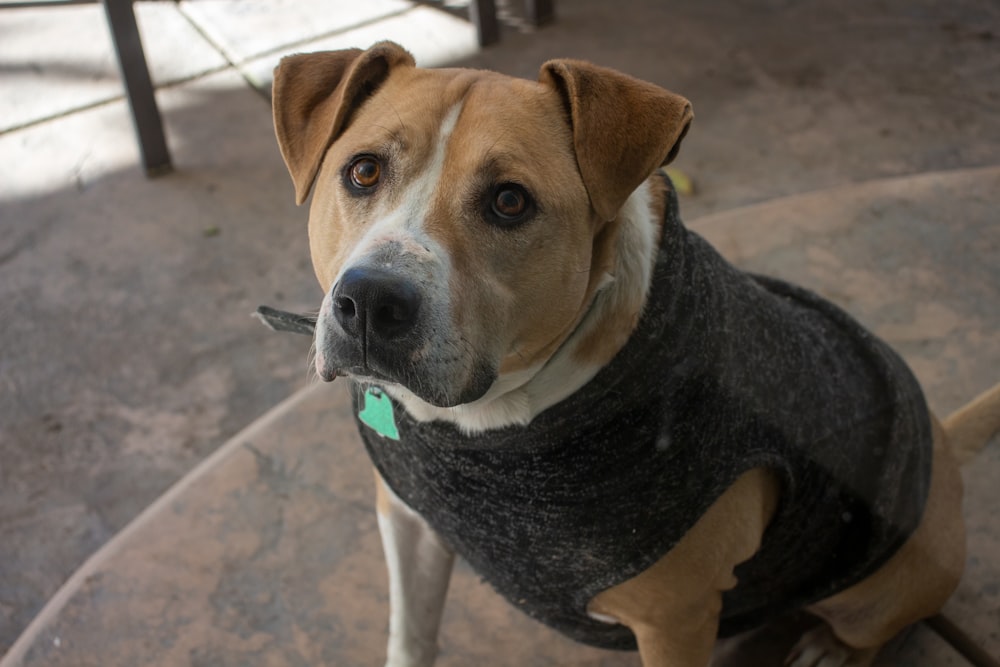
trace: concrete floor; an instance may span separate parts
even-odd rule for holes
[[[677,164],[694,178],[698,192],[682,202],[686,220],[778,197],[894,176],[1000,164],[1000,9],[988,0],[851,2],[782,0],[561,2],[557,24],[532,35],[508,29],[502,44],[477,53],[471,28],[442,12],[399,0],[361,3],[327,0],[189,0],[137,4],[177,172],[151,182],[142,178],[99,7],[0,11],[0,317],[0,654],[79,565],[173,483],[241,428],[309,381],[302,341],[270,334],[247,316],[261,302],[302,310],[314,308],[319,295],[307,261],[303,211],[292,206],[292,190],[272,137],[266,92],[270,69],[283,52],[366,44],[388,36],[411,48],[423,63],[486,67],[532,78],[547,57],[575,56],[612,66],[688,95],[698,117]],[[967,397],[957,390],[939,402],[945,412]],[[985,366],[977,377],[1000,376],[1000,368]]]

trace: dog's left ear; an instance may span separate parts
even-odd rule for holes
[[[612,70],[581,61],[560,59],[547,62],[541,67],[539,82],[554,87],[562,97],[571,123],[578,165],[594,209],[606,222],[614,219],[627,198],[655,169],[673,160],[693,118],[691,104],[687,99],[651,84]]]
[[[272,101],[275,130],[281,152],[295,186],[297,204],[301,204],[307,197],[325,154],[331,143],[346,129],[351,113],[380,86],[395,66],[415,66],[413,56],[395,42],[383,41],[366,50],[354,49],[293,55],[283,58],[275,71],[272,89]]]

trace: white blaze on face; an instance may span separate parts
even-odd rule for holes
[[[411,355],[411,363],[427,366],[425,376],[431,383],[466,377],[470,371],[462,366],[470,360],[456,360],[454,352],[462,335],[450,329],[450,315],[453,296],[450,292],[451,264],[448,252],[427,230],[425,224],[444,169],[449,143],[463,106],[459,102],[449,109],[441,123],[430,154],[419,174],[398,174],[398,182],[405,183],[404,190],[375,204],[365,231],[344,261],[324,298],[320,312],[321,326],[317,328],[317,350],[323,350],[336,325],[333,316],[333,295],[340,280],[348,270],[367,267],[391,271],[412,284],[421,294],[421,317],[432,322],[437,335]],[[317,363],[325,361],[321,354],[317,354]]]
[[[426,253],[431,253],[438,262],[447,263],[447,259],[442,252],[433,252],[432,248],[437,245],[426,232],[424,227],[435,190],[440,180],[445,161],[447,146],[461,111],[462,104],[458,103],[451,108],[441,123],[435,148],[426,168],[409,185],[396,208],[376,211],[374,222],[343,265],[334,285],[347,269],[369,263],[369,258],[377,254],[379,249],[390,243],[399,243],[404,253],[427,257]]]

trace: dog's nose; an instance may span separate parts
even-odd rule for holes
[[[335,317],[345,332],[352,336],[388,340],[400,337],[412,330],[416,322],[420,304],[420,293],[411,283],[390,272],[375,268],[351,268],[344,273],[334,290],[332,302]]]

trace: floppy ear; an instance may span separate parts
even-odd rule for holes
[[[609,69],[574,60],[552,60],[542,65],[539,81],[554,88],[562,96],[570,120],[578,165],[594,209],[606,222],[614,219],[627,198],[655,169],[673,160],[693,118],[691,106],[687,99],[651,84]]]
[[[351,114],[387,77],[394,66],[415,66],[413,57],[400,46],[384,40],[365,51],[355,49],[294,55],[283,58],[275,70],[272,94],[275,130],[281,153],[295,186],[297,204],[301,204],[308,195],[327,149],[347,125]]]

